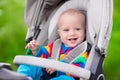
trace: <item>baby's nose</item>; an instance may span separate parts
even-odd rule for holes
[[[74,30],[70,30],[69,34],[72,35],[76,34],[75,33],[75,31]]]

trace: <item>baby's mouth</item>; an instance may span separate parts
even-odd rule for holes
[[[67,39],[70,41],[75,41],[79,38],[70,38],[72,39]]]

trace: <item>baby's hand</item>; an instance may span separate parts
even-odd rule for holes
[[[55,72],[55,70],[48,68],[46,68],[47,73],[51,74]]]
[[[30,48],[33,53],[33,54],[37,52],[38,48],[38,42],[35,40],[30,41],[26,46],[25,49]]]

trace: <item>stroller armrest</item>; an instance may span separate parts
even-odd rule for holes
[[[90,71],[76,66],[61,62],[51,59],[39,58],[31,56],[25,56],[19,55],[15,57],[13,62],[15,63],[13,64],[27,64],[37,66],[45,67],[53,69],[64,72],[72,74],[81,78],[88,79],[90,78],[91,74],[91,72]]]

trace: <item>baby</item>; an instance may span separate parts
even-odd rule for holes
[[[58,33],[60,37],[61,43],[62,43],[59,55],[59,60],[63,62],[66,62],[62,59],[65,58],[65,56],[69,54],[69,52],[73,49],[78,45],[82,43],[85,39],[85,35],[86,25],[85,15],[82,11],[75,9],[69,9],[65,11],[60,15],[60,16],[58,20]],[[18,72],[27,76],[28,77],[32,78],[34,80],[75,80],[80,79],[71,75],[67,75],[67,74],[62,72],[53,70],[54,69],[46,68],[44,69],[41,67],[32,66],[28,65],[20,65],[19,69],[18,67]],[[54,42],[51,43],[46,46],[39,46],[36,40],[32,40],[31,42],[26,45],[26,48],[29,48],[30,52],[29,50],[28,52],[36,56],[37,57],[47,58],[51,58],[52,51]],[[84,55],[78,57],[71,63],[74,64],[76,66],[84,68],[85,66],[86,61],[87,59],[88,53],[84,53]],[[43,73],[51,74],[50,75],[56,74],[54,76],[50,76],[48,79],[46,74]],[[83,61],[79,60],[81,59],[85,60]],[[45,76],[44,77],[44,78],[41,77]]]

